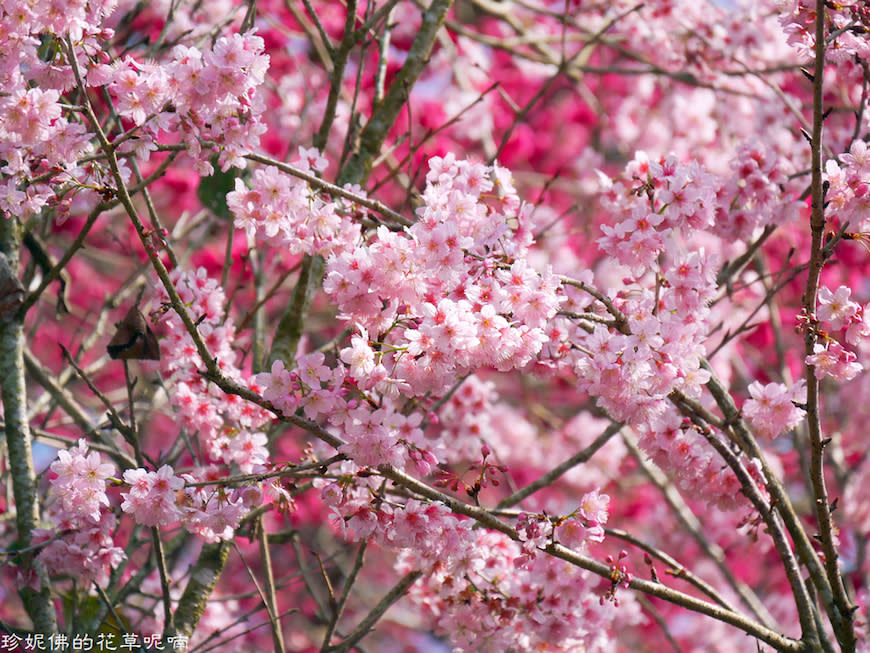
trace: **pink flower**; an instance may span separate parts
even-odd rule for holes
[[[325,356],[322,352],[315,352],[313,353],[304,355],[297,358],[297,371],[300,381],[305,384],[310,388],[319,388],[322,382],[329,382],[332,373],[329,367],[324,364]]]
[[[536,556],[539,548],[545,548],[550,542],[553,531],[553,525],[549,518],[542,514],[533,515],[523,512],[517,517],[516,528],[521,545],[525,555],[520,557],[520,565],[523,566]]]
[[[858,171],[863,172],[870,171],[870,152],[865,141],[858,139],[851,144],[849,152],[839,157],[842,162]]]
[[[58,498],[64,510],[64,519],[76,521],[85,518],[95,521],[99,520],[103,507],[109,506],[109,500],[106,494],[106,482],[115,472],[114,464],[102,462],[98,452],[89,452],[85,440],[80,438],[77,446],[67,451],[63,450],[58,452],[58,460],[51,464],[51,470],[58,476],[51,481],[54,493]]]
[[[833,293],[825,286],[820,287],[818,293],[818,305],[816,313],[819,320],[828,322],[831,330],[838,331],[849,324],[862,308],[857,303],[850,301],[851,289],[842,285]]]
[[[328,161],[317,148],[306,148],[300,145],[298,149],[299,160],[302,165],[300,167],[304,170],[314,170],[322,173],[328,166]]]
[[[360,334],[352,337],[351,342],[351,347],[342,349],[340,353],[340,357],[342,361],[348,364],[350,376],[362,382],[373,370],[375,366],[375,354],[368,342],[368,338],[366,330],[362,329]]]
[[[242,429],[230,438],[228,449],[223,457],[224,462],[237,464],[241,472],[247,474],[253,472],[255,467],[265,464],[269,459],[269,453],[267,448],[268,438],[261,432],[252,432]]]
[[[744,403],[742,411],[744,416],[749,420],[759,437],[768,438],[773,438],[785,431],[795,427],[805,416],[805,410],[794,404],[806,402],[806,392],[805,383],[801,380],[789,390],[784,384],[772,383],[762,386],[760,382],[754,381],[748,388],[751,398]]]
[[[863,370],[863,366],[857,362],[855,353],[845,350],[838,342],[831,342],[827,348],[819,342],[814,347],[815,354],[806,357],[805,361],[807,365],[814,366],[814,377],[820,380],[828,376],[838,381],[847,381],[852,379]]]
[[[164,465],[156,473],[141,469],[126,470],[123,479],[131,487],[127,493],[122,493],[124,500],[121,507],[123,511],[131,514],[137,522],[146,526],[162,526],[170,524],[178,520],[182,514],[176,505],[176,491],[184,487],[184,481],[175,475],[171,467]]]
[[[591,522],[603,525],[607,522],[610,497],[606,494],[602,494],[596,490],[583,495],[580,507],[580,512],[583,517]]]
[[[603,529],[599,526],[593,527],[596,531],[586,525],[583,520],[577,517],[569,517],[562,522],[558,527],[556,533],[558,541],[565,546],[580,551],[586,548],[589,541],[595,541],[599,542],[603,540]],[[601,531],[600,536],[597,530]]]
[[[278,359],[273,362],[270,372],[265,372],[258,374],[254,377],[255,382],[264,389],[262,392],[264,399],[274,403],[282,401],[287,395],[291,395],[298,390],[292,372],[286,370],[283,360]]]

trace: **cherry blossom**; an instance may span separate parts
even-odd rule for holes
[[[0,619],[4,631],[96,636],[118,626],[219,650],[454,650],[458,651],[863,650],[868,633],[867,462],[870,210],[869,13],[863,3],[792,0],[700,4],[689,0],[515,3],[280,3],[9,0],[0,9],[0,367],[5,440],[0,531]]]
[[[773,438],[785,431],[798,425],[804,417],[805,411],[797,405],[806,402],[806,390],[802,381],[790,389],[782,384],[771,383],[763,387],[759,381],[754,381],[748,388],[751,399],[747,400],[742,408],[744,416],[750,420],[758,435],[762,437]]]

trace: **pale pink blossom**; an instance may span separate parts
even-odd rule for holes
[[[748,388],[751,398],[744,403],[742,410],[744,416],[749,420],[758,436],[764,438],[773,438],[785,431],[793,428],[801,422],[805,415],[805,410],[797,405],[806,401],[806,390],[805,385],[802,381],[789,388],[782,384],[776,383],[771,383],[764,386],[758,381],[754,381]]]
[[[838,331],[849,324],[853,317],[857,315],[861,307],[856,303],[850,300],[851,289],[841,285],[833,292],[825,286],[821,286],[818,291],[818,305],[816,311],[817,316],[820,321],[827,322],[831,330]]]
[[[363,329],[360,334],[353,336],[351,340],[351,347],[345,348],[341,350],[340,355],[341,360],[348,364],[350,376],[358,380],[364,380],[366,376],[372,372],[375,366],[375,354],[368,342],[367,332]]]
[[[814,354],[806,357],[805,361],[807,365],[813,366],[813,373],[816,379],[820,380],[829,376],[838,381],[848,381],[852,379],[863,370],[863,365],[857,361],[855,353],[845,350],[838,342],[831,342],[827,347],[820,343],[815,343]]]

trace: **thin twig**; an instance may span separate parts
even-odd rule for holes
[[[313,187],[328,193],[334,196],[343,198],[377,212],[402,225],[409,226],[414,223],[380,202],[370,199],[339,186],[325,181],[311,174],[302,171],[290,165],[263,155],[255,153],[251,153],[244,156],[248,160],[275,167],[281,171],[304,180]]]
[[[586,462],[623,427],[623,423],[613,422],[588,446],[570,458],[555,467],[534,481],[500,501],[497,506],[498,509],[514,506],[540,489],[550,486],[553,482],[575,466]]]
[[[835,537],[824,472],[824,442],[819,411],[819,382],[815,375],[815,366],[806,363],[804,376],[807,388],[806,417],[810,441],[810,472],[815,513],[819,529],[819,539],[824,555],[824,566],[833,595],[833,604],[829,610],[829,617],[838,641],[844,651],[855,651],[855,639],[853,619],[855,609],[846,591],[840,571],[838,551],[834,541]],[[809,272],[803,297],[803,305],[806,316],[815,315],[819,281],[825,261],[823,254],[825,225],[825,190],[823,186],[823,130],[824,114],[823,81],[826,53],[825,46],[826,8],[820,1],[816,9],[815,32],[815,57],[813,79],[813,117],[811,145],[811,247]],[[807,356],[813,355],[818,336],[814,324],[806,324],[804,331],[805,352]]]
[[[390,606],[403,597],[413,583],[422,576],[422,571],[415,570],[407,573],[378,603],[366,616],[354,630],[350,633],[338,644],[327,649],[328,653],[348,653],[374,626]]]
[[[676,489],[663,473],[646,460],[645,456],[629,433],[623,431],[622,435],[624,443],[646,476],[660,491],[679,522],[694,539],[714,563],[727,582],[741,598],[744,603],[763,624],[771,629],[775,628],[776,621],[751,588],[736,578],[727,564],[725,553],[715,542],[710,541],[703,526]]]
[[[368,541],[363,541],[360,545],[352,568],[350,573],[345,581],[342,593],[333,609],[333,615],[328,624],[326,632],[323,638],[323,643],[321,649],[324,652],[328,650],[333,635],[337,627],[338,622],[348,601],[352,589],[364,562],[366,552],[368,545]]]

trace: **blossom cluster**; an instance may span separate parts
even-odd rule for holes
[[[0,99],[0,157],[4,162],[0,184],[0,211],[5,216],[29,217],[45,207],[54,208],[60,217],[69,211],[72,202],[93,206],[99,198],[98,189],[117,186],[108,168],[96,159],[84,164],[82,159],[91,152],[95,127],[81,120],[81,114],[72,111],[61,96],[75,83],[70,57],[74,57],[87,89],[105,88],[121,121],[119,133],[107,136],[117,142],[119,152],[147,161],[162,135],[179,133],[200,174],[212,172],[211,157],[216,151],[221,167],[244,166],[243,156],[257,147],[266,128],[261,119],[265,106],[258,90],[265,78],[269,60],[262,38],[252,33],[221,36],[209,50],[178,44],[169,63],[139,60],[129,55],[110,61],[100,42],[114,34],[111,29],[100,27],[101,22],[116,9],[117,3],[107,2],[41,3],[11,2],[0,10],[0,77],[5,91]],[[121,162],[121,174],[126,180],[132,176],[128,164]],[[61,41],[69,35],[74,45],[67,51]],[[44,48],[47,41],[51,57],[46,58]]]
[[[748,388],[751,399],[747,400],[742,409],[743,416],[749,420],[757,437],[766,439],[773,438],[798,425],[805,418],[805,410],[798,405],[806,403],[806,390],[805,381],[801,380],[789,388],[779,383],[770,383],[764,386],[758,381],[753,381]]]
[[[236,227],[245,230],[250,238],[284,248],[292,254],[328,255],[348,248],[358,240],[361,229],[358,222],[351,219],[349,211],[343,211],[336,202],[316,194],[307,182],[299,178],[280,172],[274,167],[254,169],[247,186],[243,179],[235,179],[235,190],[227,194],[227,205],[233,214]],[[294,164],[301,173],[323,172],[328,162],[314,148],[308,149],[299,147],[300,158]]]
[[[741,183],[725,183],[693,162],[684,163],[671,156],[654,161],[641,151],[627,166],[621,178],[613,180],[602,176],[605,207],[618,217],[615,226],[602,226],[601,250],[627,267],[632,291],[616,298],[611,309],[599,306],[588,323],[588,333],[574,331],[581,346],[563,359],[571,364],[581,387],[616,419],[627,422],[639,433],[641,446],[658,465],[674,474],[679,487],[724,507],[733,507],[740,483],[711,447],[705,434],[689,427],[670,401],[674,394],[698,400],[711,374],[702,364],[707,352],[707,339],[714,324],[709,304],[716,298],[718,257],[707,254],[703,246],[691,244],[705,231],[717,229],[725,235],[750,237],[761,223],[736,218],[731,229],[722,229],[730,213],[758,209],[758,216],[775,195],[770,189],[772,171],[759,150],[744,149],[745,158],[735,171]],[[797,422],[801,414],[789,412],[780,425],[781,430]],[[727,210],[720,202],[728,197]],[[745,190],[753,178],[752,190]]]
[[[480,367],[493,367],[501,371],[522,368],[534,359],[546,340],[545,326],[560,305],[559,282],[549,270],[537,272],[521,257],[532,242],[528,222],[531,207],[520,202],[507,169],[459,160],[449,156],[432,158],[417,222],[400,233],[380,227],[371,241],[328,259],[324,288],[345,319],[359,326],[361,335],[353,355],[356,360],[370,360],[386,367],[401,393],[411,396],[444,391],[456,378]],[[365,365],[351,368],[351,376],[371,372]]]
[[[179,523],[187,530],[208,542],[231,539],[244,516],[263,501],[263,492],[255,486],[228,489],[221,487],[220,478],[215,469],[207,468],[177,476],[169,465],[164,465],[155,472],[140,468],[125,470],[123,478],[127,489],[122,495],[121,509],[130,515],[139,524],[150,527],[159,527]]]
[[[478,532],[466,557],[444,565],[438,564],[409,590],[409,599],[433,626],[437,633],[449,636],[456,651],[482,651],[492,653],[509,650],[598,651],[610,651],[606,632],[620,624],[636,624],[642,620],[637,606],[629,594],[618,612],[596,600],[577,598],[595,596],[600,584],[591,575],[563,561],[546,556],[539,556],[526,567],[518,569],[509,562],[522,550],[517,544],[500,533]],[[406,550],[399,556],[398,571],[412,570],[420,564],[420,557],[413,550]]]
[[[256,148],[265,129],[260,119],[265,106],[257,90],[264,80],[269,61],[268,55],[263,54],[264,43],[262,38],[250,32],[220,37],[210,50],[204,52],[194,46],[178,45],[172,51],[170,61],[162,66],[140,61],[128,56],[108,64],[96,64],[88,72],[88,84],[95,87],[105,86],[115,100],[115,109],[136,131],[139,142],[135,147],[143,149],[142,138],[152,142],[159,131],[181,134],[187,151],[195,160],[197,171],[204,175],[211,174],[210,151],[203,151],[202,142],[212,142],[219,146],[218,162],[224,168],[244,166],[243,155]]]
[[[838,381],[850,381],[865,368],[858,360],[855,352],[848,350],[827,331],[835,333],[845,330],[845,339],[847,343],[861,348],[865,353],[868,347],[867,338],[870,334],[870,327],[865,320],[865,311],[867,307],[850,300],[851,289],[846,286],[841,286],[833,293],[827,286],[822,286],[818,291],[816,317],[820,326],[828,330],[820,329],[821,341],[814,344],[814,353],[806,357],[805,362],[814,368],[813,372],[816,379],[831,377]]]
[[[150,472],[144,469],[130,469],[124,472],[124,480],[130,490],[123,495],[124,499],[121,507],[124,512],[132,514],[138,523],[151,527],[168,525],[180,520],[181,512],[176,505],[176,493],[184,487],[184,480],[174,475],[171,466],[163,465],[157,472]]]
[[[744,143],[737,151],[731,165],[732,172],[717,189],[717,199],[716,218],[712,231],[727,242],[737,240],[749,242],[758,232],[760,226],[791,224],[798,217],[801,205],[800,201],[789,194],[791,183],[788,179],[794,171],[789,158],[781,155],[773,146]]]
[[[453,438],[441,439],[462,423],[452,418],[438,440],[424,440],[415,426],[402,433],[395,422],[397,396],[444,391],[451,380],[474,368],[523,366],[548,343],[547,354],[571,362],[581,387],[616,419],[629,421],[644,434],[650,455],[677,471],[684,488],[704,487],[704,496],[731,505],[738,483],[698,433],[684,430],[666,398],[675,390],[696,398],[710,375],[700,364],[705,348],[707,304],[716,294],[715,259],[702,250],[682,252],[677,237],[690,238],[697,230],[711,227],[718,204],[716,179],[695,164],[682,164],[672,157],[655,163],[640,153],[625,171],[625,180],[608,185],[607,199],[611,210],[632,216],[612,229],[606,227],[600,247],[631,268],[639,283],[632,295],[617,299],[613,306],[625,316],[621,328],[597,323],[586,333],[564,317],[548,324],[562,300],[551,273],[538,274],[519,259],[507,266],[490,261],[494,251],[522,254],[531,242],[521,217],[529,212],[516,197],[508,177],[497,165],[490,169],[450,158],[432,160],[419,221],[402,234],[380,227],[371,242],[329,258],[325,290],[359,329],[338,357],[346,366],[346,376],[336,377],[324,366],[321,354],[306,382],[280,362],[256,380],[271,401],[286,411],[302,405],[311,418],[325,414],[348,443],[340,449],[362,466],[421,464],[462,457]],[[546,339],[558,331],[558,338],[571,333],[583,345],[569,355]],[[369,402],[346,401],[342,382],[381,396]],[[520,361],[511,361],[511,343],[524,338],[534,346]],[[772,182],[764,181],[742,200],[743,206],[770,202],[770,192],[761,199],[758,193]],[[764,159],[757,151],[740,170],[745,180],[757,172]],[[479,424],[467,448],[473,452],[481,435]],[[664,282],[657,288],[644,285],[651,274]],[[698,464],[683,464],[692,451]],[[502,210],[513,211],[511,228]]]
[[[205,368],[196,346],[178,315],[167,309],[169,299],[165,289],[160,285],[153,301],[154,310],[165,332],[160,341],[162,370],[167,376],[167,383],[171,390],[171,401],[182,427],[199,436],[209,461],[230,466],[235,465],[244,473],[249,473],[257,466],[267,462],[266,437],[258,429],[271,418],[266,411],[233,395],[224,395],[208,383],[199,372]],[[179,297],[196,323],[201,338],[223,373],[240,383],[247,384],[242,372],[236,365],[237,353],[233,348],[235,330],[231,318],[224,316],[225,294],[216,281],[208,277],[203,267],[194,273],[178,268],[171,273]]]
[[[127,558],[123,549],[115,545],[114,537],[117,521],[111,510],[110,501],[106,493],[107,486],[115,473],[114,465],[102,461],[100,454],[90,450],[83,439],[71,449],[58,451],[58,459],[50,465],[52,476],[50,482],[53,499],[48,515],[54,529],[37,529],[34,533],[34,544],[44,543],[37,561],[50,574],[69,574],[85,583],[95,582],[102,585],[107,582],[109,573]]]
[[[598,601],[576,601],[577,589],[594,594],[598,583],[590,576],[565,562],[537,554],[539,549],[557,541],[579,552],[585,552],[590,544],[603,541],[609,497],[596,491],[585,494],[575,512],[554,522],[546,516],[521,514],[517,521],[518,543],[499,533],[473,530],[471,520],[456,518],[445,505],[420,503],[412,498],[399,507],[377,497],[378,480],[359,476],[359,467],[347,461],[342,465],[340,479],[329,483],[318,481],[324,501],[331,507],[336,525],[351,540],[372,539],[386,548],[402,551],[396,567],[402,573],[420,569],[426,573],[410,591],[410,599],[433,617],[435,630],[449,634],[456,650],[503,651],[518,647],[530,651],[545,642],[555,650],[570,651],[584,643],[592,650],[606,650],[603,629],[615,619],[631,619],[632,611],[620,614],[601,609]]]
[[[581,386],[617,419],[639,424],[655,423],[655,415],[665,410],[662,400],[675,390],[697,398],[710,375],[700,367],[707,330],[708,303],[716,295],[716,258],[701,248],[684,252],[677,243],[713,223],[716,204],[714,179],[695,164],[682,164],[670,157],[657,164],[641,153],[625,168],[624,181],[606,182],[606,205],[611,212],[628,217],[613,227],[603,226],[604,235],[599,241],[600,249],[628,267],[637,287],[617,300],[610,311],[611,325],[600,319],[589,326],[589,333],[581,339],[583,349],[571,357]]]
[[[825,51],[827,60],[834,63],[851,62],[857,58],[866,59],[870,58],[870,43],[862,36],[870,22],[870,18],[863,3],[853,0],[848,0],[831,5],[826,23],[826,39],[830,39]],[[801,55],[806,58],[812,58],[815,44],[815,33],[813,28],[817,9],[814,0],[792,0],[783,3],[780,21],[788,38],[788,43]]]
[[[69,120],[60,106],[60,93],[57,89],[26,88],[22,79],[20,87],[0,96],[0,160],[4,161],[0,183],[0,211],[6,219],[11,216],[24,217],[32,215],[56,200],[56,184],[70,178],[81,178],[85,173],[76,161],[91,152],[90,138],[82,124]],[[32,179],[41,176],[39,182]]]
[[[870,27],[870,13],[865,2],[858,0],[847,0],[840,2],[826,4],[824,30],[825,40],[824,54],[826,66],[824,91],[842,97],[848,103],[859,106],[863,95],[863,87],[867,62],[870,57],[870,41],[866,36]],[[801,62],[812,61],[815,57],[815,19],[818,13],[815,0],[788,0],[779,7],[779,19],[789,44]],[[852,121],[826,121],[826,141],[833,143],[833,152],[843,152],[855,140],[857,135],[865,133],[870,120],[864,112],[857,114],[857,124],[848,124]],[[858,204],[864,191],[858,190]],[[859,224],[864,219],[856,215]]]
[[[826,195],[829,214],[841,224],[848,223],[853,231],[864,232],[870,228],[867,216],[870,209],[870,153],[865,142],[861,140],[855,140],[851,145],[848,152],[840,155],[838,159],[829,159],[825,166],[825,178],[829,185]]]
[[[323,354],[297,357],[298,370],[288,370],[281,361],[255,379],[267,398],[284,411],[301,405],[310,418],[326,415],[347,443],[340,450],[365,467],[388,463],[403,468],[410,463],[425,474],[445,447],[422,436],[419,415],[404,416],[397,402],[401,396],[412,397],[443,391],[461,376],[485,366],[505,371],[531,363],[546,340],[545,328],[561,302],[558,279],[548,270],[538,273],[520,257],[532,242],[526,221],[530,208],[521,204],[507,171],[496,165],[489,167],[448,157],[431,160],[419,221],[400,233],[381,226],[370,242],[359,244],[348,241],[345,250],[328,258],[324,288],[346,319],[358,327],[348,346],[342,349],[334,372],[325,367]],[[231,195],[233,206],[249,193],[238,186]],[[358,401],[350,391],[372,393],[372,401]],[[280,179],[264,171],[255,187],[267,178]]]

